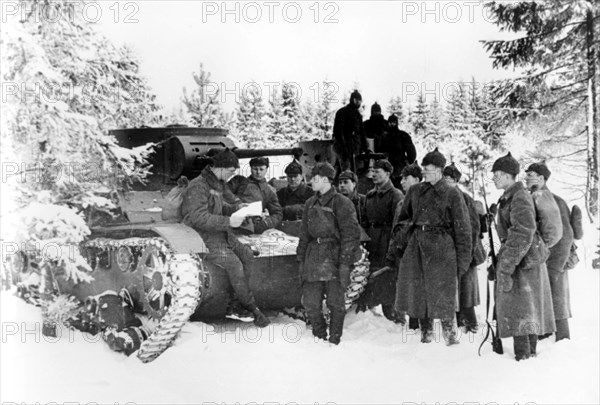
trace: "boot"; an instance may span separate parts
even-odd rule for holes
[[[421,318],[423,319],[419,319],[419,324],[421,331],[421,343],[431,343],[433,339],[434,336],[433,331],[433,324],[431,319],[427,318]]]
[[[336,345],[340,343],[343,330],[344,319],[345,317],[345,312],[341,311],[333,311],[330,313],[329,338],[329,342]]]
[[[524,336],[514,336],[514,347],[515,357],[517,361],[523,360],[527,359],[531,357],[531,347],[528,334]]]
[[[399,324],[403,325],[406,323],[405,316],[405,315],[398,312],[394,309],[394,305],[392,304],[382,304],[382,311],[385,317],[389,320],[397,324]]]
[[[538,337],[536,334],[529,334],[528,337],[530,348],[531,357],[536,357],[537,353],[536,351],[537,347]]]
[[[463,326],[466,333],[476,333],[478,330],[478,323],[474,307],[470,307],[468,308],[462,308],[460,312],[457,314],[458,326]]]
[[[459,343],[457,336],[456,331],[453,320],[442,320],[442,333],[447,346],[455,345]]]
[[[269,319],[260,311],[261,310],[257,308],[253,310],[254,318],[254,324],[259,327],[263,328],[267,326],[271,323]]]
[[[556,320],[556,340],[557,342],[564,339],[570,339],[570,333],[568,319],[563,319],[559,320]]]
[[[414,330],[418,330],[419,328],[419,320],[416,318],[409,317],[409,329]]]

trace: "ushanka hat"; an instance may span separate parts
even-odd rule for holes
[[[335,177],[336,172],[333,166],[330,164],[326,162],[320,162],[315,165],[312,169],[311,173],[311,177],[313,177],[317,175],[329,178],[332,182]]]
[[[257,158],[252,158],[249,163],[249,164],[251,167],[256,166],[269,166],[269,161],[268,157],[255,157]]]
[[[438,150],[438,148],[435,148],[435,150],[426,154],[422,161],[421,166],[432,165],[436,166],[440,168],[444,168],[446,164],[446,159],[443,154],[441,154]]]
[[[220,168],[228,168],[232,167],[237,169],[239,166],[239,160],[237,156],[228,148],[225,149],[212,157],[213,167]]]
[[[528,172],[532,171],[544,177],[545,180],[547,181],[551,174],[551,172],[544,161],[539,162],[531,164],[526,170],[526,172]]]
[[[406,177],[411,176],[417,178],[421,181],[423,177],[421,168],[416,162],[404,167],[401,172],[401,177]]]

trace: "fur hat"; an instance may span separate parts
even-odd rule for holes
[[[404,167],[402,170],[401,175],[402,177],[406,177],[411,176],[417,178],[421,181],[423,177],[421,168],[416,161],[414,163]]]
[[[336,171],[332,165],[326,162],[318,162],[312,169],[311,174],[311,178],[317,175],[329,178],[331,182],[335,178],[336,172]]]
[[[509,151],[506,155],[500,158],[495,161],[492,168],[492,172],[501,171],[516,176],[520,171],[520,166],[518,161],[512,156]]]
[[[371,115],[377,114],[381,114],[382,110],[380,105],[376,102],[371,106]]]
[[[251,167],[256,166],[265,166],[269,167],[269,161],[268,157],[255,157],[257,158],[252,158],[249,163]]]
[[[444,168],[443,172],[443,176],[447,176],[453,178],[457,183],[460,179],[462,175],[462,173],[458,170],[454,164],[455,163],[451,163],[450,165]]]
[[[547,181],[551,174],[551,173],[546,164],[545,160],[542,161],[537,163],[532,164],[526,169],[526,173],[532,171],[538,174],[538,175],[542,175],[546,181]]]
[[[350,180],[355,183],[357,183],[358,179],[356,175],[356,174],[349,170],[345,170],[345,171],[341,173],[339,177],[339,181],[346,180]]]
[[[421,166],[432,165],[436,166],[440,168],[444,168],[446,164],[446,159],[443,154],[439,152],[437,147],[436,146],[435,150],[426,154],[422,161]]]
[[[392,173],[394,169],[391,163],[386,159],[381,159],[374,162],[374,169],[382,169],[389,173]]]
[[[284,171],[286,175],[290,175],[292,176],[300,174],[300,176],[303,172],[302,166],[295,160],[293,160],[285,169]]]
[[[239,160],[237,156],[228,148],[227,148],[212,157],[213,167],[220,168],[228,168],[232,167],[238,169],[239,167]]]
[[[355,98],[362,101],[362,97],[358,90],[354,90],[351,94],[350,96],[350,100],[353,100],[351,99]]]

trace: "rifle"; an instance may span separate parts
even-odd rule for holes
[[[490,301],[490,283],[496,281],[496,272],[497,258],[495,250],[494,241],[492,230],[492,225],[496,228],[494,217],[487,202],[485,186],[485,180],[482,172],[482,187],[484,202],[486,210],[486,221],[490,247],[489,256],[491,259],[491,264],[489,265],[487,270],[488,274],[487,279],[488,277],[486,292],[486,321],[487,329],[486,334],[478,350],[479,357],[481,354],[481,349],[483,345],[488,339],[491,333],[491,341],[493,351],[498,354],[503,354],[503,349],[502,342],[498,335],[497,330],[495,331],[489,319]],[[492,319],[497,321],[495,301],[492,313]]]

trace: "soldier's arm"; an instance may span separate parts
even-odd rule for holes
[[[228,185],[224,187],[223,196],[223,214],[227,216],[231,216],[234,212],[240,209],[242,205],[242,201],[233,193]]]
[[[460,277],[468,271],[472,258],[472,239],[470,219],[468,210],[463,197],[462,192],[457,189],[451,189],[449,199],[452,221],[452,225],[454,236],[454,241],[457,259],[457,273]]]
[[[300,229],[299,242],[297,250],[297,261],[300,262],[304,261],[305,257],[305,254],[308,242],[309,237],[308,232],[308,202],[304,207],[301,226]]]
[[[531,196],[526,192],[520,192],[515,194],[511,202],[510,215],[511,226],[508,230],[506,240],[498,252],[498,271],[507,274],[512,274],[517,266],[528,252],[533,240],[536,229],[535,210]]]
[[[188,224],[197,230],[204,231],[223,231],[229,229],[229,217],[220,215],[211,214],[208,209],[208,203],[211,190],[203,187],[188,187],[183,196],[185,205],[190,207],[189,212],[185,214],[184,223]]]
[[[337,219],[337,223],[339,228],[340,238],[340,248],[339,263],[351,266],[356,260],[357,252],[359,252],[360,240],[360,230],[356,214],[356,211],[352,202],[347,198],[340,195],[335,204],[335,215]]]
[[[265,206],[269,212],[269,216],[264,219],[266,223],[268,228],[274,228],[278,226],[281,222],[283,218],[283,210],[274,191],[269,187],[266,193]]]

